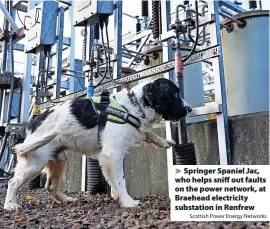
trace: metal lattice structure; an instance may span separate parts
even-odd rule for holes
[[[13,1],[13,6],[6,0],[5,5],[0,1],[1,9],[6,18],[1,36],[2,40],[2,51],[1,86],[6,78],[7,88],[1,87],[0,96],[0,105],[8,90],[12,99],[12,89],[8,89],[11,84],[15,91],[19,86],[13,85],[12,81],[19,81],[23,89],[20,93],[20,100],[9,104],[8,108],[1,106],[1,124],[3,128],[7,125],[2,144],[1,157],[8,154],[7,140],[20,124],[26,123],[32,114],[34,116],[46,109],[60,102],[74,98],[86,96],[89,88],[94,89],[94,94],[99,94],[105,89],[116,91],[122,86],[161,74],[166,78],[176,81],[176,77],[173,71],[176,63],[173,52],[177,44],[189,46],[191,51],[188,55],[184,56],[184,65],[188,66],[199,62],[203,63],[204,73],[200,76],[204,78],[206,96],[214,97],[215,101],[200,107],[193,108],[192,117],[216,113],[218,136],[220,164],[231,164],[231,158],[224,66],[222,53],[221,28],[231,31],[232,27],[221,23],[224,18],[228,18],[244,27],[244,22],[232,18],[235,14],[246,12],[244,8],[230,1],[200,1],[195,4],[177,5],[176,11],[172,13],[170,1],[165,0],[153,1],[152,17],[150,17],[147,1],[142,3],[142,17],[133,17],[137,22],[136,33],[131,36],[123,36],[122,32],[123,18],[123,1],[92,1],[92,5],[87,1],[82,3],[78,1],[44,1],[39,3],[32,1]],[[147,64],[151,58],[157,58],[153,55],[143,51],[161,44],[163,48],[163,63],[122,77],[123,58],[128,67],[137,67],[142,63]],[[14,63],[12,57],[13,49],[25,52],[25,60],[23,77],[19,78],[14,76]],[[83,44],[83,54],[80,60],[74,58],[76,46],[75,41],[75,30],[78,26],[82,28]],[[83,176],[81,189],[85,191],[87,182],[86,167],[95,166],[93,160],[83,157]],[[15,103],[19,103],[19,115],[13,118],[17,125],[11,123],[10,109]],[[168,139],[173,139],[177,137],[172,130],[174,126],[166,121],[166,134]],[[107,26],[113,16],[114,24],[113,41],[109,41]],[[16,15],[19,16],[20,12],[25,13],[23,21],[19,18],[23,27],[19,28],[15,22]],[[168,148],[168,170],[173,163],[173,150]],[[180,136],[186,134],[186,125],[183,121],[178,127]],[[64,26],[67,21],[71,30],[68,38],[64,36]],[[8,164],[7,175],[11,172],[12,165]],[[24,45],[17,43],[22,39],[27,39]],[[99,70],[106,66],[106,73]],[[97,84],[93,86],[93,79],[97,79]],[[187,144],[182,138],[179,144]],[[101,39],[98,34],[99,28],[101,32]],[[106,34],[103,38],[103,28]],[[6,111],[7,118],[3,118]]]

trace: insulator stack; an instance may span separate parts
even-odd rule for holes
[[[88,194],[92,195],[96,195],[98,193],[102,193],[102,188],[103,190],[102,183],[102,173],[98,160],[95,160],[91,158],[87,158],[87,190]]]
[[[148,0],[142,0],[141,4],[142,8],[142,17],[148,17],[149,15],[149,7]]]
[[[136,33],[140,32],[141,30],[141,23],[138,21],[136,24]]]
[[[40,181],[41,175],[39,174],[38,176],[28,182],[28,190],[32,190],[40,188]]]
[[[99,40],[100,38],[100,32],[99,27],[99,23],[97,23],[96,25],[95,23],[94,30],[94,38],[95,40]]]
[[[159,23],[160,19],[159,18],[160,14],[159,16],[159,7],[160,1],[158,0],[153,0],[152,3],[152,24],[153,38],[156,39],[159,37],[160,32],[159,27],[160,29]]]
[[[141,24],[139,20],[136,24],[136,33],[139,33],[141,30]],[[139,40],[136,40],[137,46],[136,44],[137,49],[139,45],[138,45],[141,41],[141,39],[137,39]]]
[[[256,9],[257,7],[257,1],[251,0],[249,0],[249,9]]]
[[[175,147],[175,164],[178,165],[196,165],[197,163],[195,150],[194,145],[193,143],[187,143],[183,144],[177,145]]]

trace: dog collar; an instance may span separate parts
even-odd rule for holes
[[[141,107],[140,104],[139,104],[137,99],[133,91],[132,92],[128,92],[128,94],[127,94],[130,100],[133,105],[138,107],[140,114],[141,112],[141,116],[144,120],[146,116]]]

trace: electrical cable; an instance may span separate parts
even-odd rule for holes
[[[108,33],[108,27],[109,17],[108,15],[105,19],[105,30],[107,42],[108,58],[109,74],[110,77],[113,82],[113,76],[111,72],[110,63],[111,65],[110,54],[109,40]]]
[[[52,46],[48,45],[49,46],[45,46],[44,49],[45,57],[47,62],[46,71],[45,82],[45,86],[44,86],[45,88],[43,96],[45,96],[46,98],[47,94],[47,87],[49,72],[50,59],[51,51]]]
[[[105,65],[106,63],[105,72],[103,76],[102,74],[102,78],[97,85],[94,85],[94,88],[98,87],[100,84],[101,86],[101,84],[105,78],[108,71],[108,64],[107,53],[104,40],[103,28],[104,26],[104,22],[101,18],[100,22],[101,34],[101,36],[102,44],[104,52],[105,58]]]
[[[183,57],[183,62],[184,62],[190,58],[190,57],[193,53],[194,52],[197,45],[198,40],[199,36],[199,23],[198,8],[198,4],[197,0],[195,0],[195,13],[196,17],[195,21],[196,29],[196,36],[195,40],[193,44],[193,46],[189,54],[184,58]]]
[[[19,10],[16,10],[17,15],[19,20],[21,24],[25,27],[25,23],[23,23],[19,15]]]

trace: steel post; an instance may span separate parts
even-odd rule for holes
[[[114,38],[115,36],[113,47],[114,47],[115,59],[113,66],[113,77],[114,79],[121,78],[122,76],[122,4],[123,4],[121,0],[115,0],[116,10],[115,8],[114,17]],[[117,91],[117,89],[113,90],[116,91]]]
[[[19,29],[15,22],[15,21],[10,13],[7,9],[5,5],[4,5],[2,1],[0,1],[0,8],[6,18],[10,24],[14,32],[19,35]]]
[[[20,120],[24,123],[28,122],[29,117],[29,113],[31,105],[31,97],[30,93],[31,89],[32,69],[32,59],[33,55],[32,53],[28,53],[26,54],[25,55],[25,65],[24,74],[22,80],[23,91],[22,96],[22,101],[20,115],[21,119]],[[28,14],[30,11],[30,10],[34,8],[36,3],[35,1],[29,1],[28,10]],[[24,49],[26,52],[25,48]]]
[[[70,43],[69,48],[70,64],[69,69],[70,71],[74,71],[75,61],[75,56],[74,58],[75,50],[75,28],[73,25],[74,8],[73,6],[69,6],[69,10],[70,28]],[[76,85],[75,85],[77,81],[75,77],[70,77],[69,80],[69,93],[73,93],[77,91],[75,89]]]
[[[7,42],[8,44],[7,40],[4,40],[2,43],[2,66],[1,64],[2,68],[1,71],[4,72],[6,71],[7,55]],[[0,114],[1,116],[2,108],[3,99],[5,95],[5,91],[4,89],[0,89]],[[3,30],[4,31],[8,31],[8,28],[9,24],[7,19],[5,18],[4,17]],[[10,5],[9,4],[9,1],[5,1],[6,6]]]
[[[161,10],[162,27],[162,31],[168,31],[169,27],[171,23],[171,12],[170,6],[171,2],[167,0],[161,0],[161,8],[165,10]],[[163,62],[166,62],[173,59],[173,55],[172,48],[173,47],[169,46],[170,40],[163,42]],[[172,173],[171,169],[173,164],[173,150],[171,146],[167,151],[167,158],[168,178],[168,183],[169,187],[171,187],[170,180],[171,182],[170,175]],[[176,136],[173,136],[172,131],[172,126],[170,122],[166,120],[165,124],[166,130],[166,139],[171,139],[171,140]],[[174,78],[173,71],[168,71],[170,72],[164,73],[164,78],[171,79],[169,80],[174,80]],[[169,193],[169,197],[171,197],[171,193]],[[162,15],[164,11],[165,15]],[[169,188],[169,190],[173,190],[171,189]]]
[[[92,160],[90,157],[86,157],[84,154],[82,157],[82,174],[81,187],[81,191],[87,191],[87,186],[86,188],[87,182],[87,164],[90,166]],[[89,46],[88,45],[88,50],[86,46],[86,61],[90,60],[91,48],[93,46],[94,42],[94,25],[90,26],[91,25],[87,26],[87,34],[88,42],[87,42]],[[89,79],[85,78],[85,88],[88,84],[88,80]]]
[[[228,113],[227,108],[226,89],[225,82],[224,63],[222,53],[222,48],[221,35],[219,15],[219,2],[213,0],[208,3],[208,10],[210,15],[214,15],[215,19],[215,23],[212,23],[209,27],[210,32],[211,36],[211,45],[220,45],[220,53],[221,53],[218,57],[212,58],[212,62],[213,72],[216,77],[214,82],[215,88],[215,102],[218,104],[222,104],[222,113],[216,114],[218,136],[219,150],[220,164],[223,165],[231,164],[232,162],[231,153],[229,132]]]
[[[56,73],[55,71],[56,79],[56,84],[54,92],[54,98],[58,98],[60,97],[62,72],[62,61],[63,43],[64,24],[64,15],[65,9],[62,7],[59,8],[58,19],[58,35],[57,44],[56,63]]]
[[[8,43],[6,39],[5,39],[2,44],[2,72],[6,71],[7,55],[7,48],[8,50],[7,45]],[[9,23],[7,19],[5,17],[4,19],[3,28],[3,32],[6,31],[8,31]],[[5,1],[6,6],[10,5],[9,4],[9,1]]]

